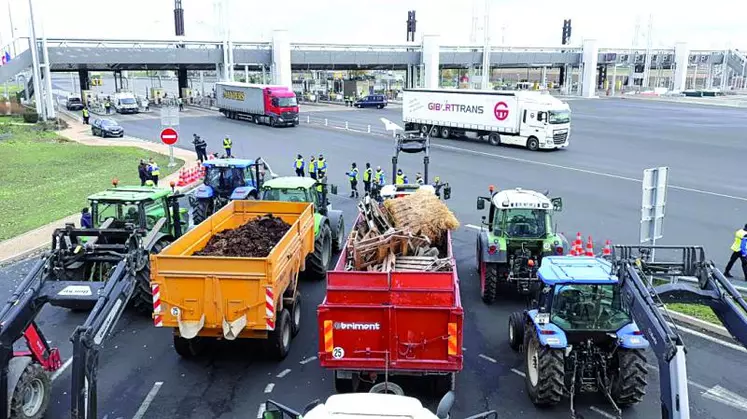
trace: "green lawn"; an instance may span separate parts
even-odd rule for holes
[[[66,139],[53,132],[35,131],[31,125],[10,125],[8,117],[0,117],[0,160],[3,166],[0,170],[0,223],[0,240],[4,240],[76,213],[87,205],[86,198],[89,194],[111,187],[111,180],[116,177],[120,180],[120,185],[139,185],[137,166],[140,159],[154,157],[161,168],[161,179],[175,170],[167,167],[168,156],[155,154],[135,147],[100,147],[84,146]],[[176,169],[184,162],[179,160]]]
[[[669,310],[675,311],[718,325],[723,325],[718,318],[709,307],[695,304],[689,304],[674,303],[666,305]]]

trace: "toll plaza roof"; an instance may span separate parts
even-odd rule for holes
[[[278,177],[264,182],[262,186],[263,189],[295,189],[299,188],[308,189],[314,186],[317,182],[315,179],[307,177],[289,176],[285,176],[283,177]]]
[[[214,166],[217,167],[230,167],[245,168],[250,166],[254,164],[254,160],[247,159],[229,158],[219,159],[206,160],[203,164],[203,166],[208,167]]]
[[[88,199],[91,201],[106,201],[129,202],[136,202],[150,199],[154,200],[170,194],[172,190],[163,188],[132,186],[124,186],[120,187],[110,188],[104,191],[98,192],[89,196]]]
[[[541,281],[548,285],[552,285],[566,283],[591,284],[614,284],[618,282],[618,278],[611,274],[611,264],[602,258],[590,257],[560,256],[547,256],[542,259],[541,265],[538,271],[538,276]]]

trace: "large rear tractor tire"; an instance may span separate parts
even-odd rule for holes
[[[33,362],[27,365],[13,391],[10,403],[10,418],[19,419],[39,419],[43,418],[49,405],[51,396],[51,382],[50,377],[39,364]]]
[[[267,348],[271,356],[278,361],[285,359],[290,351],[292,336],[292,327],[291,316],[287,309],[284,309],[278,313],[276,321],[275,330],[270,332],[267,341]]]
[[[192,209],[192,217],[193,225],[195,226],[199,224],[207,218],[210,214],[210,207],[211,201],[207,199],[199,199]]]
[[[332,255],[332,244],[331,231],[328,224],[323,224],[320,228],[320,232],[315,245],[314,252],[307,257],[306,266],[307,272],[311,278],[315,279],[320,281],[326,279],[326,274]]]
[[[525,332],[525,318],[523,312],[514,312],[510,314],[508,322],[508,330],[509,334],[508,338],[510,347],[517,352],[519,350],[523,341]]]
[[[616,404],[621,407],[627,407],[638,403],[643,400],[646,393],[647,381],[647,362],[643,351],[635,349],[619,349],[617,353],[619,370],[612,378],[611,395]]]
[[[151,277],[150,261],[148,261],[142,269],[136,273],[136,286],[131,299],[132,306],[139,312],[146,314],[150,314],[153,310],[153,299],[151,285],[150,283]],[[158,254],[164,248],[169,245],[169,242],[165,240],[161,240],[154,245],[150,252],[152,254]]]
[[[525,380],[527,392],[532,403],[538,406],[553,406],[560,402],[564,392],[564,354],[562,350],[549,348],[540,344],[534,330],[527,330],[524,338],[526,375]]]
[[[497,295],[498,283],[498,268],[496,264],[486,263],[484,265],[485,285],[481,296],[484,303],[490,305],[495,301]]]

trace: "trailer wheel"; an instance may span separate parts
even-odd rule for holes
[[[150,283],[151,277],[150,260],[145,265],[136,275],[136,286],[131,299],[133,307],[138,311],[144,314],[150,314],[153,310],[153,302],[152,291]],[[153,247],[150,252],[152,254],[157,254],[170,243],[165,240],[159,240]]]
[[[31,362],[24,370],[18,382],[13,390],[12,397],[10,401],[10,417],[16,419],[39,419],[43,418],[50,403],[51,389],[51,381],[49,376],[39,364]]]
[[[325,223],[320,228],[319,236],[315,244],[314,252],[307,257],[307,267],[309,275],[316,280],[322,280],[326,279],[327,268],[331,259],[332,251],[331,231],[329,225]]]
[[[337,227],[336,238],[334,241],[333,251],[337,252],[341,251],[344,246],[345,242],[345,228],[344,221],[341,215]]]
[[[291,322],[292,333],[292,337],[296,337],[300,331],[301,320],[302,314],[301,309],[302,305],[300,292],[296,297],[291,308],[291,316],[292,324]]]
[[[524,312],[514,312],[510,314],[508,322],[509,342],[510,347],[517,352],[519,350],[523,341],[524,336],[525,332]]]
[[[199,356],[205,351],[206,345],[206,341],[200,336],[191,339],[187,339],[180,336],[174,335],[173,340],[174,347],[177,354],[184,358],[189,359]]]
[[[564,393],[564,362],[563,351],[540,345],[534,330],[530,329],[526,331],[524,339],[526,376],[525,381],[527,392],[532,403],[538,406],[551,406],[559,403]]]
[[[618,371],[614,373],[612,377],[611,396],[620,407],[627,407],[636,404],[641,401],[646,393],[647,381],[647,364],[644,352],[640,350],[623,349],[619,349],[617,353],[618,367]]]
[[[451,134],[451,132],[449,128],[447,127],[442,127],[441,130],[441,137],[445,139],[446,139],[450,138]]]
[[[398,385],[392,382],[381,382],[371,387],[368,393],[388,394],[392,394],[401,396],[405,395],[403,389]]]
[[[285,359],[289,353],[292,336],[292,331],[291,316],[287,309],[284,309],[278,313],[276,323],[275,330],[270,332],[267,340],[268,348],[273,358],[277,359],[279,361]]]
[[[535,151],[539,150],[539,142],[537,138],[535,137],[531,137],[527,140],[526,147],[531,151]]]
[[[497,132],[493,132],[488,135],[488,140],[490,144],[494,146],[498,146],[501,145],[501,141],[500,136]]]
[[[498,269],[496,264],[484,263],[484,272],[480,274],[485,275],[485,285],[481,296],[484,303],[490,305],[495,301],[497,295],[498,281]]]

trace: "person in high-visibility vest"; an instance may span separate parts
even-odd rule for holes
[[[89,125],[89,121],[90,115],[89,111],[87,107],[84,107],[82,110],[83,123],[86,125]]]
[[[399,185],[400,184],[404,184],[405,182],[405,175],[404,175],[402,170],[400,169],[398,169],[396,174],[395,183],[395,184]]]
[[[317,160],[316,164],[316,168],[317,172],[323,171],[326,172],[327,170],[327,166],[325,158],[324,158],[323,154],[320,153]]]
[[[385,184],[385,175],[380,166],[377,166],[376,172],[375,175],[376,183],[380,186],[384,186]]]
[[[309,159],[309,166],[308,170],[310,178],[315,179],[317,179],[317,168],[315,160],[315,158],[312,154]]]
[[[225,151],[226,157],[230,158],[231,156],[232,158],[231,151],[232,145],[232,141],[229,136],[226,136],[223,141],[223,147]]]
[[[732,277],[730,271],[736,261],[739,259],[741,263],[745,280],[747,280],[747,257],[742,252],[747,253],[747,249],[743,249],[744,238],[747,238],[747,224],[741,229],[737,230],[734,234],[734,240],[731,247],[732,253],[724,271],[724,277]]]
[[[351,191],[350,198],[356,198],[360,196],[357,189],[358,179],[358,175],[359,171],[358,170],[357,165],[354,161],[351,165],[351,170],[345,174],[349,177]]]
[[[298,154],[296,159],[294,163],[294,167],[296,175],[299,177],[304,177],[305,175],[304,169],[305,167],[305,163],[303,158],[301,154]]]
[[[420,185],[424,185],[424,180],[421,173],[417,173],[416,176],[416,184]]]
[[[370,166],[370,163],[367,162],[365,165],[366,167],[363,173],[362,180],[363,180],[364,188],[364,193],[368,194],[369,193],[371,192],[371,182],[373,175],[373,170]]]
[[[318,171],[317,174],[318,182],[316,188],[318,196],[318,202],[320,206],[324,206],[326,204],[324,194],[324,188],[327,181],[326,172],[322,171]]]
[[[160,170],[157,164],[152,157],[151,159],[150,157],[148,169],[150,180],[153,182],[154,186],[158,186],[158,182],[160,174]],[[145,185],[148,186],[148,182],[146,181]]]

